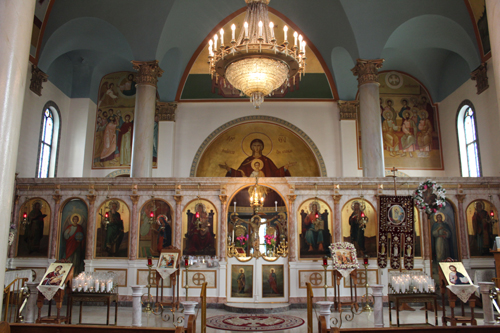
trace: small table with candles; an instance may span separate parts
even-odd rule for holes
[[[68,304],[69,310],[69,318],[68,323],[71,324],[72,316],[72,308],[74,302],[80,302],[79,320],[78,324],[82,324],[82,314],[83,302],[103,302],[107,304],[107,310],[106,325],[109,325],[110,309],[111,302],[115,302],[115,315],[114,326],[118,325],[117,324],[118,298],[118,293],[100,293],[78,292],[74,292],[69,295],[69,300]],[[91,324],[85,323],[85,325],[95,325]],[[97,325],[103,325],[101,324],[94,324]]]
[[[389,318],[390,326],[422,326],[422,324],[400,324],[399,311],[400,313],[400,304],[405,303],[418,302],[431,303],[434,307],[435,325],[430,324],[428,318],[428,310],[426,305],[425,308],[425,318],[426,320],[424,325],[434,326],[438,326],[437,305],[437,295],[429,293],[408,293],[394,294],[388,293],[389,307]],[[392,325],[392,315],[391,302],[395,302],[396,316],[396,325]]]

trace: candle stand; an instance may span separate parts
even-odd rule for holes
[[[366,256],[364,259],[365,276],[365,295],[362,296],[362,300],[364,297],[365,301],[365,304],[363,308],[362,307],[362,312],[373,312],[373,308],[369,305],[368,298],[370,296],[372,296],[373,299],[373,295],[369,294],[368,289],[369,286],[368,281],[368,273],[367,268],[369,264],[368,262],[368,258]]]
[[[148,270],[148,284],[146,285],[147,289],[146,300],[143,304],[145,303],[146,307],[143,310],[143,312],[148,313],[148,314],[153,312],[153,308],[152,305],[154,301],[153,297],[150,292],[151,288],[151,273],[153,264],[152,263],[152,259],[153,258],[149,257],[147,258],[148,262],[147,264]]]

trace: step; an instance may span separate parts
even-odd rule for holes
[[[277,313],[285,312],[290,310],[290,305],[287,303],[224,303],[224,309],[229,312],[237,313],[252,314]]]

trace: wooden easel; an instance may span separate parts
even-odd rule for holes
[[[66,316],[61,317],[61,309],[66,289],[68,290],[68,294],[70,294],[72,289],[71,282],[73,278],[74,272],[74,267],[72,266],[70,271],[65,280],[63,289],[59,289],[54,296],[53,299],[56,302],[57,316],[51,316],[52,300],[49,301],[49,305],[48,316],[44,317],[41,317],[41,312],[45,298],[45,297],[42,293],[38,293],[37,303],[38,311],[38,318],[36,319],[36,323],[50,323],[54,324],[69,323],[70,319],[69,306],[67,307]],[[70,263],[63,259],[55,262],[57,263]]]
[[[178,253],[177,261],[174,265],[177,270],[176,272],[170,275],[170,279],[172,290],[172,296],[171,301],[167,301],[164,297],[163,292],[164,285],[164,281],[160,274],[157,271],[155,276],[156,286],[156,297],[155,308],[161,308],[161,312],[165,306],[171,306],[173,311],[178,309],[180,304],[179,297],[179,292],[180,262],[181,252],[179,249],[172,246],[166,248],[161,250],[160,257],[162,253]]]
[[[341,273],[337,270],[333,270],[334,284],[334,310],[342,313],[342,306],[350,305],[352,313],[357,313],[359,310],[359,305],[357,302],[357,269],[355,269],[349,274],[350,282],[350,301],[345,302],[341,302],[340,297],[340,284],[343,277]]]
[[[466,324],[477,325],[477,322],[474,316],[475,298],[471,297],[468,302],[471,309],[471,316],[466,318],[465,313],[464,304],[462,301],[461,304],[462,316],[455,316],[454,310],[458,297],[447,288],[448,282],[440,265],[439,267],[439,280],[441,292],[443,308],[443,313],[442,320],[443,326],[447,326],[447,322],[450,322],[451,326],[457,326],[457,324]],[[449,303],[451,310],[451,316],[446,316],[445,297],[447,291]]]

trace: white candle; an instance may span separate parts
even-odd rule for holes
[[[234,212],[236,212],[236,200],[234,203]]]
[[[299,50],[302,46],[302,42],[303,38],[301,34],[298,36],[299,44],[298,43]]]
[[[235,24],[232,24],[231,28],[232,32],[232,40],[235,40],[235,31],[236,27]]]
[[[99,289],[99,281],[100,280],[96,279],[94,281],[94,289],[96,293]]]
[[[218,50],[217,49],[217,46],[218,36],[219,35],[215,34],[213,40],[214,38],[214,51]]]
[[[294,46],[297,46],[297,41],[298,33],[295,31],[293,35],[294,37]]]
[[[221,46],[225,45],[224,44],[224,32],[223,28],[221,28],[220,33]]]
[[[103,281],[101,284],[101,292],[104,292],[105,290],[105,284]]]
[[[248,37],[248,22],[244,22],[245,36],[247,39]]]
[[[272,22],[270,22],[269,25],[271,32],[271,37],[274,38],[274,23]]]
[[[275,201],[275,209],[277,212],[277,203],[279,202]]]
[[[306,43],[304,40],[302,43],[302,51],[304,54],[304,58],[306,55]]]
[[[262,21],[259,21],[258,25],[259,29],[259,37],[262,37],[263,29],[263,25]]]
[[[287,39],[287,35],[288,27],[285,25],[283,29],[284,31],[284,40],[286,43]]]
[[[234,244],[235,240],[235,233],[234,228],[233,226],[232,235],[232,241]]]
[[[209,41],[209,49],[208,47],[209,52],[209,56],[213,56],[213,52],[212,50],[213,42],[211,38]]]

